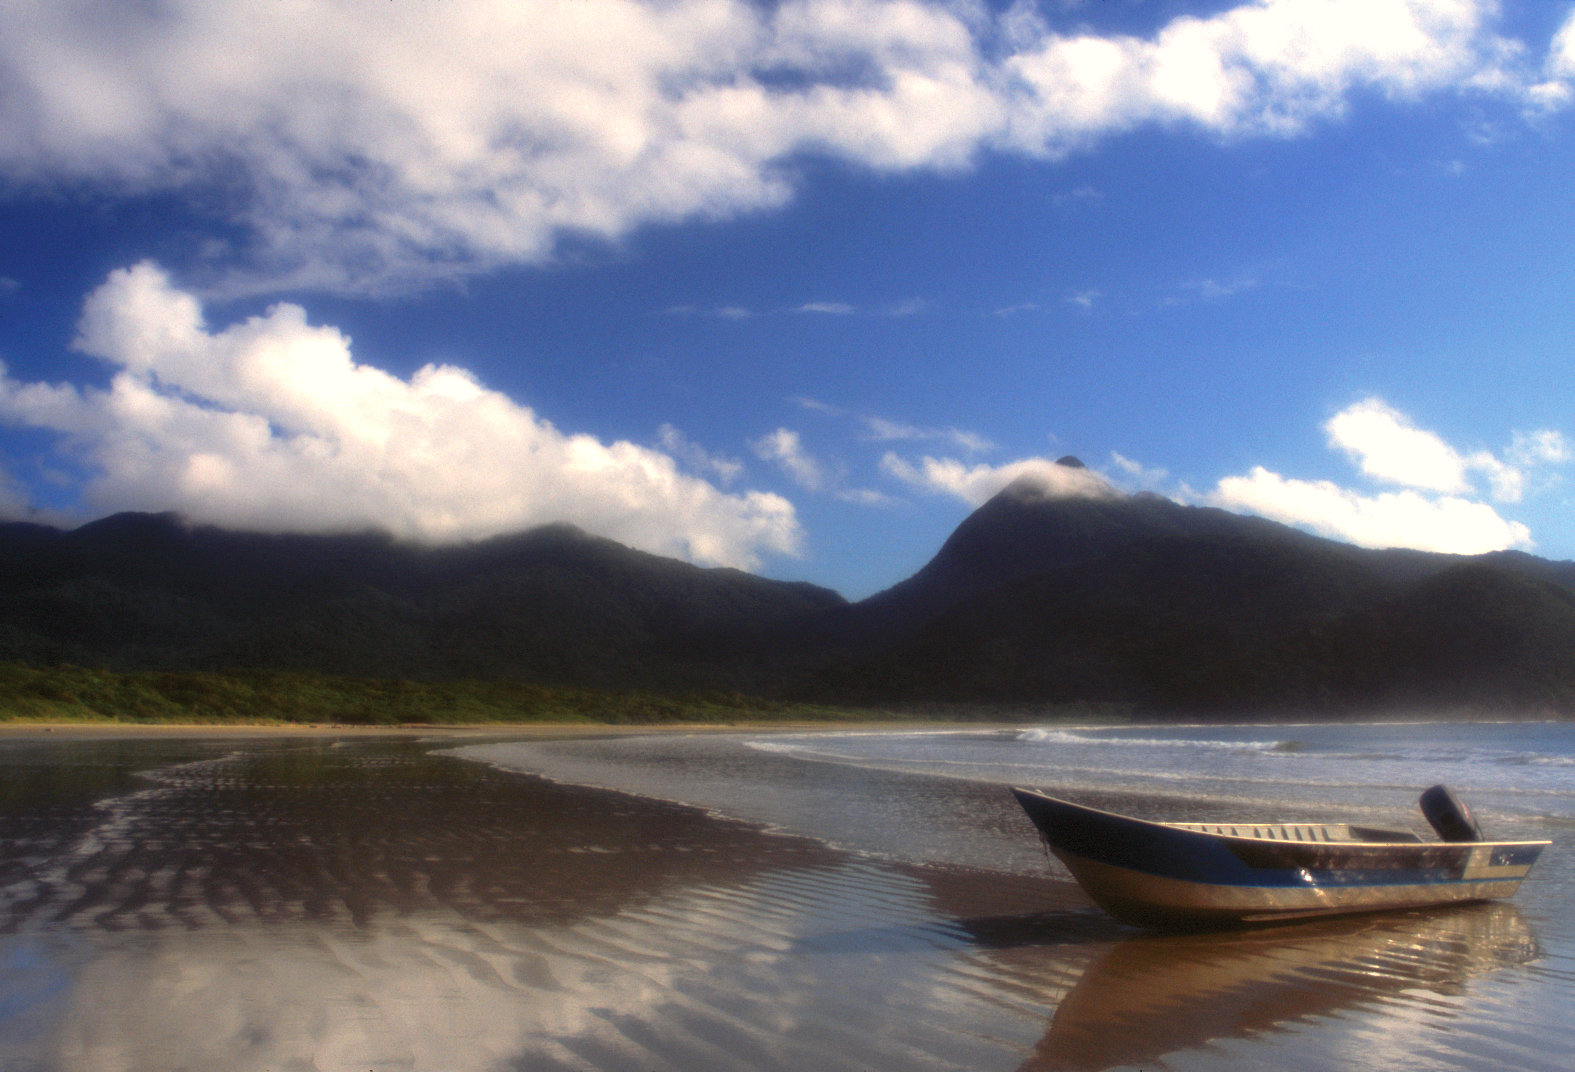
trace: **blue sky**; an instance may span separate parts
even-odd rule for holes
[[[1352,542],[1470,553],[1507,547],[1575,559],[1575,330],[1569,310],[1575,275],[1575,4],[1434,0],[964,3],[870,0],[652,5],[604,0],[260,0],[231,4],[13,0],[0,14],[0,516],[70,525],[122,509],[165,510],[232,527],[301,531],[387,530],[418,541],[463,541],[560,519],[651,551],[869,594],[922,566],[966,513],[1015,476],[1037,473],[1062,495],[1158,492],[1184,502],[1259,514]],[[1080,478],[1050,464],[1068,453],[1092,467]]]

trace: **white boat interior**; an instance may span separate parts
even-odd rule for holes
[[[1290,842],[1325,843],[1417,843],[1422,840],[1414,833],[1406,830],[1336,824],[1296,823],[1165,823],[1172,828],[1222,836]]]

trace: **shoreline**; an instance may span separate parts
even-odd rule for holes
[[[634,724],[609,722],[419,723],[376,725],[361,723],[304,723],[282,722],[229,723],[25,721],[0,721],[0,738],[42,734],[62,736],[125,733],[132,735],[249,736],[352,736],[357,738],[454,736],[459,737],[618,737],[646,735],[752,733],[799,733],[823,731],[874,732],[987,732],[1020,729],[1046,723],[889,720],[862,722],[779,721],[693,722]]]
[[[553,720],[370,723],[364,722],[297,722],[280,720],[184,722],[101,719],[29,719],[0,717],[0,739],[38,734],[65,736],[124,733],[128,735],[255,736],[276,735],[382,737],[456,736],[586,737],[688,734],[759,733],[997,732],[1041,728],[1076,729],[1158,728],[1175,730],[1210,727],[1407,726],[1453,724],[1500,725],[1564,724],[1575,718],[1541,713],[1512,716],[1499,713],[1368,713],[1315,717],[1304,713],[1277,717],[1261,714],[1230,718],[1154,717],[1111,720],[1047,713],[1041,718],[990,719],[915,717],[851,717],[799,720],[767,718],[757,720],[648,722]]]

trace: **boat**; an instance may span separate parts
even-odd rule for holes
[[[1151,927],[1220,926],[1507,898],[1514,894],[1549,841],[1487,841],[1469,812],[1445,786],[1434,786],[1422,794],[1422,808],[1440,838],[1425,840],[1410,831],[1339,823],[1233,822],[1155,822],[1093,808],[1018,786],[1012,791],[1048,848],[1065,866],[1095,903],[1120,921]]]

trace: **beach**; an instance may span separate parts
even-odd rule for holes
[[[1110,921],[1052,864],[981,755],[1024,756],[1022,730],[935,734],[624,734],[549,740],[540,735],[11,733],[0,739],[0,1067],[21,1070],[395,1069],[506,1070],[1304,1068],[1562,1068],[1575,1036],[1560,1014],[1575,997],[1568,880],[1574,827],[1557,804],[1528,812],[1489,794],[1485,820],[1555,838],[1547,858],[1513,902],[1350,918],[1216,935],[1149,935]],[[1103,758],[1102,793],[1136,810],[1171,808],[1176,795],[1126,783]],[[1076,744],[1046,744],[1071,761]]]

